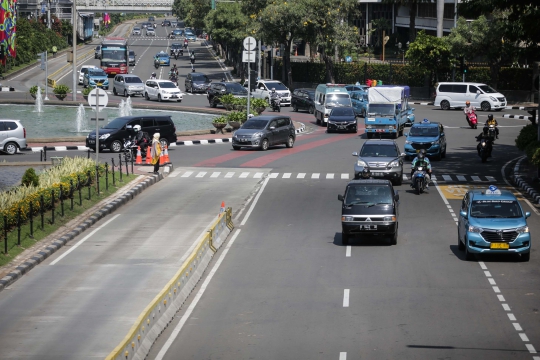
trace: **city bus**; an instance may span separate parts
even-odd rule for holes
[[[128,74],[128,46],[126,38],[116,37],[106,37],[101,44],[101,52],[100,67],[109,75],[124,74]]]

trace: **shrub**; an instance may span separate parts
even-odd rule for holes
[[[37,85],[33,85],[35,86],[30,87],[29,92],[33,95],[37,94],[38,90],[38,86]],[[45,91],[45,89],[43,88],[41,88],[41,93],[44,93]]]
[[[226,123],[224,124],[228,123],[228,118],[225,116],[220,116],[215,118],[214,118],[212,122],[215,123],[221,124],[222,123]]]
[[[53,90],[53,93],[59,95],[63,95],[67,94],[71,91],[69,87],[67,85],[61,84],[59,84],[55,86]]]
[[[264,99],[256,98],[252,98],[250,101],[250,111],[253,112],[251,113],[256,112],[258,116],[260,114],[267,108],[268,104]]]
[[[228,121],[234,122],[238,122],[243,123],[247,120],[247,112],[245,111],[234,111],[230,113],[227,115]]]
[[[516,147],[520,150],[524,152],[530,143],[536,142],[537,138],[537,125],[533,124],[529,124],[521,129],[519,134],[515,141]],[[531,156],[529,159],[533,158]]]
[[[39,178],[34,169],[32,168],[28,168],[25,172],[22,178],[21,183],[22,185],[27,186],[32,186],[37,187],[39,184]]]
[[[85,87],[87,88],[83,88],[82,91],[82,95],[85,96],[89,95],[89,93],[94,89],[90,87]]]
[[[537,151],[540,146],[540,142],[534,141],[528,144],[528,145],[525,149],[526,154],[528,159],[534,162],[533,158]],[[538,159],[539,161],[540,159],[540,158]],[[534,164],[537,165],[539,164]]]
[[[230,94],[226,94],[222,96],[221,95],[220,100],[223,105],[230,104],[234,104],[235,99],[236,99],[234,95]]]

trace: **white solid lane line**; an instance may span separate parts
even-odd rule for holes
[[[79,246],[87,240],[98,231],[102,228],[104,227],[117,218],[121,214],[117,214],[97,228],[95,229],[82,239],[76,244],[63,254],[56,259],[50,263],[50,265],[54,265],[64,258],[66,256],[76,249]]]
[[[248,211],[245,216],[240,225],[243,226],[247,221],[251,213],[256,205],[270,178],[268,177],[264,180],[263,184],[259,190]]]
[[[349,301],[350,289],[344,289],[343,308],[344,307],[349,307]]]
[[[220,266],[228,252],[241,230],[237,229],[218,260],[214,266],[201,286],[195,297],[178,324],[176,326],[167,340],[157,355],[155,360],[162,360],[165,355],[170,347],[173,343],[195,308],[205,291],[208,285]]]
[[[346,246],[346,257],[351,257],[351,246]]]

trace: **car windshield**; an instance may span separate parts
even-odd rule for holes
[[[273,88],[275,88],[275,90],[288,90],[287,87],[280,82],[266,82],[265,84],[269,91],[270,90]]]
[[[193,81],[196,81],[209,82],[209,80],[207,76],[205,75],[193,75],[192,78]]]
[[[495,90],[491,87],[487,85],[480,85],[482,86],[477,86],[485,93],[497,93],[499,92]]]
[[[268,120],[256,120],[253,119],[246,121],[242,126],[243,129],[264,129],[268,123]]]
[[[170,82],[160,82],[158,83],[161,89],[162,88],[176,88],[176,85],[174,83]]]
[[[438,136],[438,131],[437,127],[430,127],[415,126],[411,127],[409,135],[411,136],[420,137],[434,137]]]
[[[129,55],[131,56],[135,56],[135,52],[131,50],[130,52],[129,50]]]
[[[185,31],[186,35],[193,35],[193,34],[191,30],[187,30],[187,28]]]
[[[478,218],[518,218],[522,217],[522,212],[518,203],[514,200],[473,200],[471,207],[471,217]]]
[[[352,108],[347,107],[345,108],[336,108],[331,111],[330,116],[354,116],[354,112]]]
[[[88,72],[89,76],[107,76],[107,74],[102,69],[90,68],[92,69],[88,69]]]
[[[368,185],[358,184],[348,186],[347,191],[345,198],[345,205],[357,205],[362,204],[370,206],[371,205],[381,205],[385,204],[387,205],[392,204],[392,192],[389,186],[385,185],[378,185],[370,184]]]
[[[140,31],[140,28],[139,27],[135,27],[134,30],[136,31]]]
[[[103,129],[121,129],[126,123],[127,122],[125,118],[118,118],[113,120],[103,127]]]
[[[326,108],[341,107],[349,107],[351,106],[351,102],[349,94],[328,94],[326,98]]]
[[[140,78],[136,77],[125,77],[125,82],[128,83],[142,83],[142,80]]]
[[[225,85],[228,92],[238,94],[247,94],[247,90],[238,83],[227,83]]]
[[[163,58],[168,58],[168,55],[166,54],[161,53],[157,55],[158,57]]]
[[[360,155],[360,157],[397,157],[399,156],[394,145],[369,144],[365,144],[362,148]]]
[[[395,106],[392,104],[369,104],[368,116],[371,115],[392,116],[394,116]]]

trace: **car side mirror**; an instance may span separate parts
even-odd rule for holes
[[[401,153],[400,156],[403,157],[407,156],[407,154],[405,153]]]
[[[526,219],[527,218],[531,216],[531,213],[530,212],[526,212],[525,215]]]
[[[460,216],[461,216],[465,218],[467,218],[467,212],[462,210],[460,212]]]
[[[476,94],[479,95],[481,94],[480,90],[477,90]]]
[[[357,152],[353,152],[352,155],[353,156],[357,157],[358,155],[358,153]]]
[[[133,128],[132,125],[126,125],[126,129],[132,129]]]
[[[341,201],[343,201],[344,200],[343,195],[339,194],[338,196],[338,200]]]
[[[269,126],[269,130],[275,130],[275,126],[271,126],[270,128]]]
[[[415,108],[412,108],[409,110],[414,111],[415,111]]]

